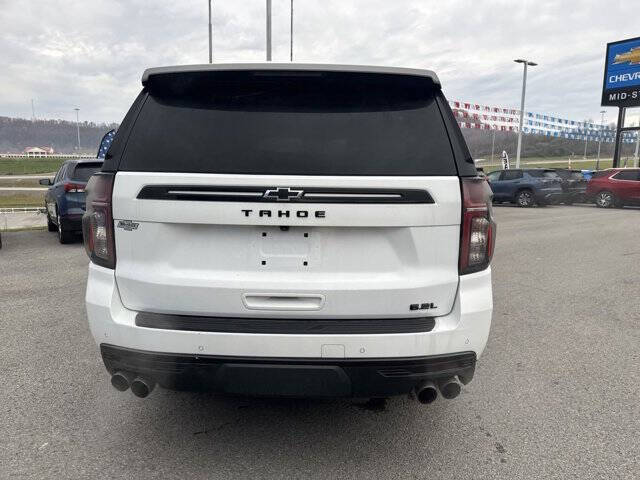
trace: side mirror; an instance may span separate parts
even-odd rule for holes
[[[51,179],[47,178],[45,179],[41,179],[39,180],[39,184],[43,185],[48,186],[52,185],[52,183]]]

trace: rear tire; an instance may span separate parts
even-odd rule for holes
[[[52,221],[49,214],[48,209],[46,214],[47,220],[47,228],[49,232],[53,232],[57,231],[57,227]]]
[[[527,190],[522,190],[516,194],[516,204],[520,207],[527,208],[533,206],[534,202],[534,196],[531,190],[525,189]]]
[[[616,201],[614,196],[611,192],[607,191],[603,191],[598,193],[595,200],[596,206],[603,208],[609,208],[613,206]]]
[[[66,231],[62,229],[62,225],[60,216],[57,213],[57,220],[58,226],[57,224],[58,238],[60,243],[63,244],[67,244],[72,243],[74,239],[74,235],[73,232]]]

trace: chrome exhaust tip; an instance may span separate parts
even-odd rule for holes
[[[136,396],[140,398],[144,398],[148,396],[152,392],[155,387],[155,382],[149,379],[141,377],[137,377],[131,382],[130,386],[132,393]]]
[[[438,381],[438,388],[442,396],[447,399],[454,399],[460,394],[461,390],[461,384],[457,381],[455,377],[450,378]]]
[[[111,383],[114,388],[119,391],[123,392],[129,389],[131,383],[134,378],[132,374],[128,372],[118,371],[112,375],[111,379]]]
[[[415,389],[415,394],[418,401],[422,404],[428,404],[432,403],[436,400],[438,395],[438,391],[435,385],[432,381],[425,381],[419,386]]]

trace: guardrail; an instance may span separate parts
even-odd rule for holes
[[[27,213],[31,212],[36,213],[45,213],[45,207],[6,207],[4,208],[0,208],[0,214],[17,213]]]

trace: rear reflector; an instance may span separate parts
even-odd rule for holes
[[[107,268],[115,269],[115,246],[111,199],[114,180],[114,174],[98,173],[90,178],[87,187],[86,211],[82,221],[85,250],[92,262]]]
[[[476,272],[486,269],[490,264],[494,250],[496,227],[492,214],[492,193],[489,185],[485,178],[479,177],[472,178],[461,178],[461,186],[463,203],[460,247],[459,270],[460,275]]]

